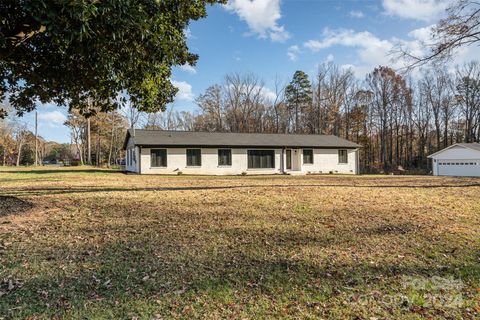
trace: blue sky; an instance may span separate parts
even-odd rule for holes
[[[392,63],[390,53],[395,44],[400,43],[417,53],[422,53],[422,41],[429,42],[429,29],[444,13],[448,0],[354,0],[344,1],[322,0],[230,0],[229,5],[210,7],[207,18],[192,23],[187,33],[190,50],[200,56],[197,66],[184,66],[175,68],[172,79],[175,85],[180,89],[173,106],[175,110],[197,111],[194,99],[210,85],[221,82],[226,74],[234,72],[252,72],[264,79],[267,95],[272,93],[275,77],[287,82],[296,70],[302,70],[314,77],[318,64],[331,60],[345,68],[351,68],[360,80],[376,66],[388,64],[396,68],[401,67],[401,62]],[[38,106],[39,118],[39,133],[49,141],[70,142],[69,130],[62,125],[67,111],[53,105]],[[480,54],[478,48],[463,48],[458,54],[454,64],[469,61]],[[29,114],[21,118],[33,129],[33,114]]]

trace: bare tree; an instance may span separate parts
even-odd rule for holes
[[[439,150],[446,144],[442,143],[442,136],[444,140],[446,138],[442,133],[442,126],[448,126],[448,120],[450,116],[452,99],[452,87],[453,85],[451,77],[445,69],[436,69],[432,72],[426,72],[424,77],[419,84],[419,91],[426,97],[426,101],[429,105],[429,108],[432,112],[435,129],[436,149]],[[447,121],[445,121],[445,117],[447,117]]]
[[[282,82],[278,76],[275,77],[274,91],[275,89],[275,96],[273,100],[270,100],[270,104],[273,110],[274,132],[278,133],[282,132],[282,133],[286,132],[288,125],[288,117],[287,110],[285,102],[285,95],[286,83]]]
[[[221,85],[213,85],[206,89],[205,93],[200,95],[196,100],[196,104],[200,107],[202,114],[208,117],[210,123],[208,127],[209,131],[224,131],[224,105],[223,96],[224,92]]]
[[[480,64],[477,62],[472,62],[460,67],[457,67],[456,90],[456,99],[465,120],[465,142],[473,142],[478,139],[476,130],[480,124],[478,122],[480,115]]]
[[[257,77],[237,74],[229,75],[226,82],[217,86],[219,92],[212,96],[210,91],[197,100],[201,106],[198,114],[184,113],[194,130],[224,131],[241,132],[289,132],[334,134],[361,144],[361,161],[364,172],[386,172],[403,168],[428,170],[426,155],[456,142],[463,141],[477,141],[480,137],[480,109],[479,105],[480,77],[476,62],[459,67],[455,75],[443,69],[423,70],[421,80],[414,82],[388,67],[379,67],[372,71],[363,83],[356,81],[351,72],[331,63],[321,65],[312,86],[313,100],[297,108],[292,104],[289,108],[285,98],[285,86],[275,79],[275,96],[263,86],[263,82]],[[176,123],[181,125],[183,116],[177,113]]]
[[[406,48],[400,45],[394,52],[398,59],[405,59],[408,63],[408,68],[412,68],[422,66],[428,63],[440,63],[451,59],[456,49],[465,46],[474,45],[478,45],[480,40],[480,2],[476,0],[454,0],[450,6],[446,9],[447,17],[439,21],[431,30],[431,41],[428,43],[423,43],[423,46],[428,48],[428,52],[423,56],[415,55]]]
[[[16,159],[16,166],[19,166],[20,164],[23,148],[28,142],[30,137],[32,136],[32,133],[28,131],[26,124],[17,124],[15,127],[14,132],[13,132],[16,143],[16,150],[17,154]]]
[[[65,125],[70,128],[71,135],[72,141],[75,145],[77,150],[78,155],[80,159],[80,164],[83,165],[84,163],[84,159],[85,145],[83,141],[84,136],[83,136],[86,130],[86,119],[76,111],[72,110],[69,114],[67,120],[64,124]]]

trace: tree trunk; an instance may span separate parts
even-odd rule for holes
[[[84,165],[83,156],[83,150],[81,150],[80,146],[77,140],[76,145],[77,151],[79,155],[80,159],[78,160],[80,160],[80,164],[83,165]]]
[[[18,149],[17,157],[16,162],[16,166],[18,167],[20,165],[21,153],[23,145],[23,143],[20,143]]]
[[[92,161],[91,146],[91,138],[90,121],[90,117],[88,117],[87,120],[87,163],[90,165],[92,165]]]
[[[107,165],[110,169],[111,164],[112,152],[113,150],[114,134],[115,125],[114,120],[114,113],[112,113],[112,124],[111,135],[109,151],[108,158],[108,163]]]

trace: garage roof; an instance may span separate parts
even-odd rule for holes
[[[475,150],[480,151],[480,143],[458,143],[457,145],[461,146]]]
[[[129,139],[132,136],[135,145],[142,146],[188,146],[219,147],[223,146],[232,147],[300,147],[323,148],[357,148],[361,147],[360,145],[332,135],[304,134],[278,134],[256,133],[230,133],[208,132],[178,131],[157,130],[129,129],[124,144],[125,149]]]
[[[430,158],[446,150],[456,146],[460,146],[466,148],[478,151],[480,151],[480,143],[457,143],[438,151],[428,156],[428,158]]]

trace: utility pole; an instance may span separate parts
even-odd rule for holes
[[[38,166],[38,113],[39,112],[35,111],[35,166]]]

